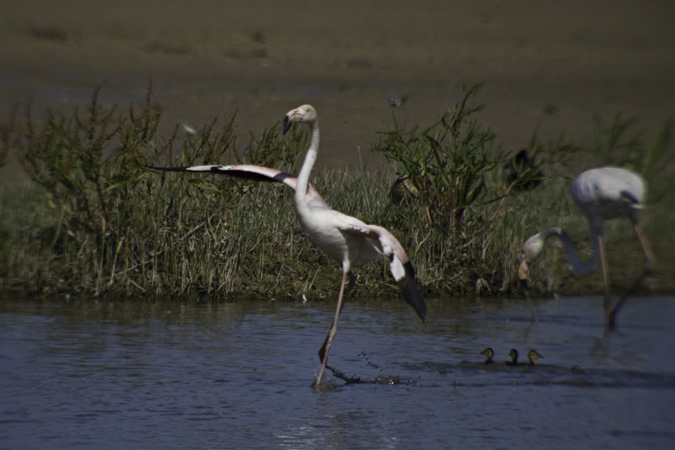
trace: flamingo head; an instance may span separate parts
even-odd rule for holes
[[[294,109],[288,112],[285,117],[283,123],[283,133],[285,134],[293,123],[302,123],[313,124],[317,119],[317,113],[314,107],[310,105],[306,104]]]
[[[529,280],[528,276],[529,270],[528,264],[535,260],[539,256],[543,249],[547,239],[552,236],[560,236],[563,232],[559,228],[551,227],[531,236],[523,243],[520,257],[518,261],[517,274],[518,281],[522,289],[525,291],[529,288]]]
[[[536,259],[543,248],[544,244],[544,239],[542,239],[541,234],[537,233],[526,240],[522,247],[521,255],[518,262],[517,277],[522,289],[526,291],[529,287],[528,272],[529,272],[528,263]]]

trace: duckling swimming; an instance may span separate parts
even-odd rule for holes
[[[528,363],[518,363],[518,351],[515,349],[510,349],[509,356],[511,357],[511,361],[507,361],[506,364],[510,366],[526,366],[524,365],[535,366],[536,364],[536,358],[542,358],[544,357],[535,350],[530,350],[528,353]]]
[[[530,350],[528,353],[528,358],[529,362],[528,365],[532,366],[536,365],[536,359],[538,358],[542,358],[544,357],[535,350]]]
[[[518,364],[518,351],[515,349],[511,349],[509,352],[509,356],[511,357],[511,361],[507,361],[506,364],[510,366],[517,366]]]
[[[492,359],[494,355],[494,352],[492,348],[488,347],[481,352],[486,358],[483,364],[492,364],[494,361]]]
[[[588,372],[581,367],[577,365],[573,365],[571,369],[572,372],[578,374],[588,374]]]

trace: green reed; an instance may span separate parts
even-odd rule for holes
[[[236,112],[222,124],[215,120],[191,135],[177,127],[169,137],[158,136],[162,108],[153,103],[151,85],[144,102],[125,111],[100,104],[97,89],[88,108],[69,117],[49,111],[45,120],[34,118],[26,107],[21,118],[17,109],[1,129],[2,160],[8,151],[16,152],[32,182],[16,186],[0,185],[0,291],[89,296],[176,296],[188,298],[231,299],[246,297],[291,298],[335,298],[340,267],[306,240],[295,218],[292,191],[283,185],[248,182],[210,174],[166,173],[146,168],[153,165],[166,166],[220,163],[246,163],[271,166],[297,174],[308,139],[300,128],[282,137],[277,124],[250,138],[246,152],[238,152],[233,128]],[[422,198],[393,204],[388,195],[395,176],[388,172],[368,172],[362,169],[314,171],[311,182],[334,208],[390,229],[402,243],[417,270],[417,284],[426,296],[468,296],[519,295],[513,282],[521,243],[530,235],[548,225],[565,226],[583,251],[590,252],[586,222],[568,195],[569,173],[564,157],[580,150],[568,143],[531,141],[528,149],[544,161],[545,178],[538,189],[522,192],[509,189],[498,174],[508,156],[491,149],[487,159],[471,153],[493,135],[475,131],[479,145],[469,139],[459,139],[470,147],[468,154],[459,146],[443,149],[449,138],[437,139],[432,147],[415,147],[420,154],[432,155],[440,165],[424,175],[440,174],[444,179],[423,181],[459,198],[448,186],[469,186],[461,192],[479,192],[462,198],[462,215],[454,214],[452,232],[438,220],[441,214]],[[673,222],[672,193],[665,193],[643,215],[647,236],[669,238],[655,247],[660,272],[645,284],[648,292],[672,292],[675,282]],[[552,246],[531,268],[534,292],[558,291],[567,294],[603,292],[600,275],[582,279],[565,270],[564,252]],[[630,283],[629,278],[641,270],[641,259],[629,223],[608,223],[610,278],[619,287]],[[386,264],[374,263],[355,271],[359,277],[355,295],[396,295]],[[396,127],[380,146],[406,141],[425,146],[432,141]],[[485,130],[464,111],[459,115],[445,114],[443,120],[461,129]],[[461,172],[440,157],[442,152],[464,160]],[[431,196],[433,206],[454,204]],[[404,174],[407,162],[397,167]]]

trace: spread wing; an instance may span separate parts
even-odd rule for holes
[[[252,165],[201,165],[203,166],[181,167],[160,167],[148,166],[148,168],[156,170],[175,172],[205,172],[225,175],[237,178],[258,181],[284,183],[295,191],[297,184],[297,177],[282,171],[276,169]],[[315,189],[310,185],[308,185],[307,194],[309,204],[328,206],[325,201]]]
[[[361,223],[351,227],[347,231],[353,233],[362,234],[372,242],[374,249],[389,261],[390,270],[399,288],[404,299],[415,311],[420,319],[424,322],[427,312],[427,308],[424,299],[416,287],[414,279],[415,273],[413,266],[403,248],[393,234],[383,227],[375,225],[369,225]]]

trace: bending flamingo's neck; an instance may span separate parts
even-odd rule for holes
[[[558,235],[562,242],[569,259],[569,263],[577,274],[584,276],[589,275],[597,271],[601,265],[601,258],[598,238],[602,233],[601,224],[599,227],[589,221],[590,238],[593,245],[592,254],[588,262],[582,261],[576,251],[574,244],[571,239],[565,231],[561,229]]]
[[[296,210],[308,206],[307,201],[307,190],[309,182],[309,177],[316,160],[319,146],[319,132],[318,117],[310,124],[311,128],[311,133],[310,144],[302,167],[298,177],[295,195]]]

